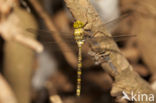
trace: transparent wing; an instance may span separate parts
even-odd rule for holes
[[[121,15],[120,17],[109,21],[109,22],[104,23],[104,26],[108,26],[112,24],[116,24],[120,22],[132,14],[132,12],[130,11],[128,11],[122,14]]]
[[[133,12],[132,11],[128,11],[126,12],[121,14],[121,16],[115,19],[109,21],[103,24],[104,27],[106,27],[106,30],[111,31],[112,31],[112,28],[117,27],[119,23],[123,20],[124,20],[130,16]]]
[[[54,34],[52,33],[57,33],[55,31],[51,31],[47,30],[43,29],[45,30],[41,29],[37,30],[32,28],[30,28],[26,29],[27,32],[36,33],[38,34],[38,40],[43,44],[45,48],[52,49],[56,51],[60,51],[60,47],[58,46],[58,42],[57,42],[54,40],[52,35]],[[73,35],[73,33],[69,32],[71,33],[64,32],[59,32],[60,35],[66,44],[68,44],[70,47],[71,48],[75,50],[77,46],[76,45]],[[65,36],[60,34],[64,34],[63,33],[65,34]],[[70,51],[68,50],[63,50],[66,51]]]
[[[45,45],[49,47],[56,47],[57,43],[56,44],[55,40],[53,40],[51,35],[54,33],[55,33],[55,31],[51,31],[43,29],[36,30],[32,28],[29,28],[25,30],[28,32],[35,33],[37,32],[38,33],[38,37],[41,42]],[[70,44],[74,45],[76,44],[74,39],[73,32],[68,32],[70,33],[64,32],[58,32],[61,34],[65,34],[65,36],[60,35],[62,36],[62,37],[67,43],[67,44],[71,45]],[[107,37],[105,36],[101,38],[102,37],[99,37],[103,40],[110,39],[114,39],[116,41],[126,40],[130,37],[134,37],[136,35],[119,35],[115,36]],[[128,12],[126,13],[125,13],[118,18],[104,24],[104,26],[107,25],[105,26],[111,25],[115,23],[118,23],[122,20],[130,15],[130,13]],[[88,37],[86,41],[92,39],[96,39],[97,37],[96,38],[92,38]]]
[[[44,47],[52,49],[56,51],[60,50],[57,48],[59,48],[57,42],[56,44],[55,40],[53,40],[50,32],[49,31],[47,32],[44,30],[44,34],[45,35],[40,34],[42,35],[39,34],[38,38],[40,42],[44,45]],[[116,41],[123,41],[136,36],[137,35],[132,35],[128,34],[130,35],[126,35],[120,34],[119,36],[119,34],[115,36],[112,36],[108,37],[110,36],[96,37],[88,37],[86,38],[86,42],[91,41],[95,39],[99,39],[104,40],[112,39]],[[72,49],[76,50],[77,46],[76,42],[75,41],[73,36],[66,36],[68,37],[63,37],[65,41]],[[34,33],[37,31],[33,29],[29,29],[28,31]],[[39,30],[39,31],[43,31],[43,30]],[[69,50],[65,50],[66,52]],[[45,33],[48,33],[48,35],[46,34]],[[56,32],[51,32],[54,33]],[[62,33],[64,33],[63,31]]]
[[[102,26],[108,27],[112,27],[111,26],[120,22],[124,19],[128,17],[132,12],[129,11],[129,12],[124,13],[118,18],[112,20],[103,24]],[[33,33],[39,32],[37,33],[42,34],[52,34],[56,32],[54,31],[47,30],[43,29],[45,30],[42,29],[36,30],[32,28],[27,28],[26,31]],[[59,33],[61,34],[65,34],[67,36],[64,36],[65,39],[69,39],[73,38],[73,32],[67,32],[69,33],[60,31]],[[44,35],[43,38],[47,38],[45,39],[50,38],[46,36],[48,35]],[[39,36],[41,36],[40,34]]]
[[[42,29],[38,30],[31,28],[26,29],[27,32],[36,33],[38,34],[38,39],[43,42],[48,44],[52,43],[50,44],[55,44],[55,40],[53,40],[53,36],[52,38],[53,33],[57,33],[55,31],[43,30]],[[66,34],[64,35],[60,35],[64,40],[70,43],[71,42],[72,44],[75,40],[74,39],[73,33],[71,31],[70,33],[64,32],[59,32],[59,34]]]
[[[111,40],[109,39],[116,41],[116,42],[120,41],[124,41],[133,37],[136,37],[136,35],[130,35],[132,34],[126,35],[121,34],[121,35],[112,36],[108,36],[96,37],[91,37],[87,39],[86,38],[86,42],[92,41],[93,39],[93,41],[97,39],[101,41],[102,40]]]
[[[120,35],[108,37],[105,38],[114,39],[116,41],[121,41],[126,40],[133,37],[136,37],[136,35],[133,35],[130,34],[126,35]]]
[[[57,32],[48,30],[43,29],[45,30],[41,29],[37,30],[32,28],[27,28],[26,31],[29,32],[33,33],[37,33],[39,37],[42,37],[47,39],[51,36],[48,36],[52,34]],[[73,38],[73,32],[66,33],[68,32],[62,32],[62,31],[58,33],[66,35],[64,37],[64,38],[69,39]]]
[[[51,34],[56,32],[53,31],[39,30],[38,31],[40,34],[41,32],[45,34],[46,35],[38,35],[39,40],[43,42],[45,44],[50,44],[48,45],[52,44],[50,45],[56,45],[55,41],[53,40]],[[117,34],[119,35],[112,36],[108,37],[110,36],[106,36],[102,37],[103,40],[110,39],[114,39],[116,41],[120,41],[127,40],[129,38],[137,36],[135,35],[129,35],[131,34],[126,35],[122,34]],[[68,42],[70,44],[71,44],[75,43],[74,36],[73,37],[72,33],[60,32],[62,35],[62,33],[67,34],[71,34],[69,36],[65,36],[63,37],[67,43]],[[36,33],[37,30],[29,28],[28,30],[27,28],[27,31],[32,33]],[[102,38],[100,37],[96,37],[94,38],[90,37],[86,37],[87,40],[99,38]]]

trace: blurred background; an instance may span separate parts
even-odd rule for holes
[[[87,45],[83,45],[83,62],[82,85],[82,94],[79,99],[76,96],[76,81],[77,75],[76,71],[77,63],[77,46],[74,41],[72,33],[73,29],[72,25],[75,20],[65,5],[64,0],[38,0],[39,6],[34,2],[26,0],[9,0],[11,1],[0,0],[0,32],[1,36],[0,41],[0,103],[126,103],[126,101],[120,101],[110,95],[110,92],[114,79],[98,65],[95,65],[95,62],[88,54],[89,49]],[[156,1],[152,0],[144,0],[140,1],[136,0],[89,0],[92,5],[96,9],[106,28],[113,36],[128,35],[136,35],[136,37],[123,39],[121,37],[121,41],[116,41],[121,51],[128,60],[138,74],[151,85],[154,90],[156,89],[156,81],[155,83],[156,75],[156,56],[155,58],[156,50],[156,32],[155,28],[156,24]],[[40,54],[35,51],[41,51],[43,46],[45,48]],[[49,27],[49,22],[51,22],[53,26]],[[25,38],[27,37],[33,39],[33,41]],[[23,34],[24,38],[17,34]],[[50,32],[51,28],[55,30]],[[11,3],[15,4],[17,5],[11,5]],[[40,10],[42,7],[44,11]]]

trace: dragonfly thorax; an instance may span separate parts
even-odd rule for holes
[[[78,28],[74,30],[74,37],[76,41],[79,46],[83,44],[84,44],[84,29],[82,28]]]
[[[78,20],[76,21],[75,21],[73,25],[74,29],[82,28],[86,25],[84,23]]]

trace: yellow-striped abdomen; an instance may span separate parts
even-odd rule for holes
[[[80,96],[81,92],[81,79],[82,69],[81,71],[82,65],[82,52],[81,54],[82,50],[82,46],[84,43],[84,31],[83,26],[84,28],[84,23],[80,22],[81,21],[76,21],[73,26],[75,28],[74,33],[74,37],[78,46],[79,51],[78,52],[78,62],[77,77],[77,84],[76,95],[79,96]]]

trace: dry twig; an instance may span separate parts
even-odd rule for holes
[[[52,95],[54,96],[50,96],[50,99],[51,103],[63,103],[61,99],[58,95]]]
[[[60,36],[60,35],[59,31],[58,31],[50,17],[43,9],[37,1],[38,0],[30,0],[32,4],[36,10],[45,22],[49,30],[54,31],[56,32],[50,35],[52,35],[52,36],[55,40],[58,45],[62,51],[62,52],[64,55],[67,61],[72,67],[76,68],[77,60],[75,55],[72,50],[65,42]],[[65,51],[68,50],[68,52]]]

